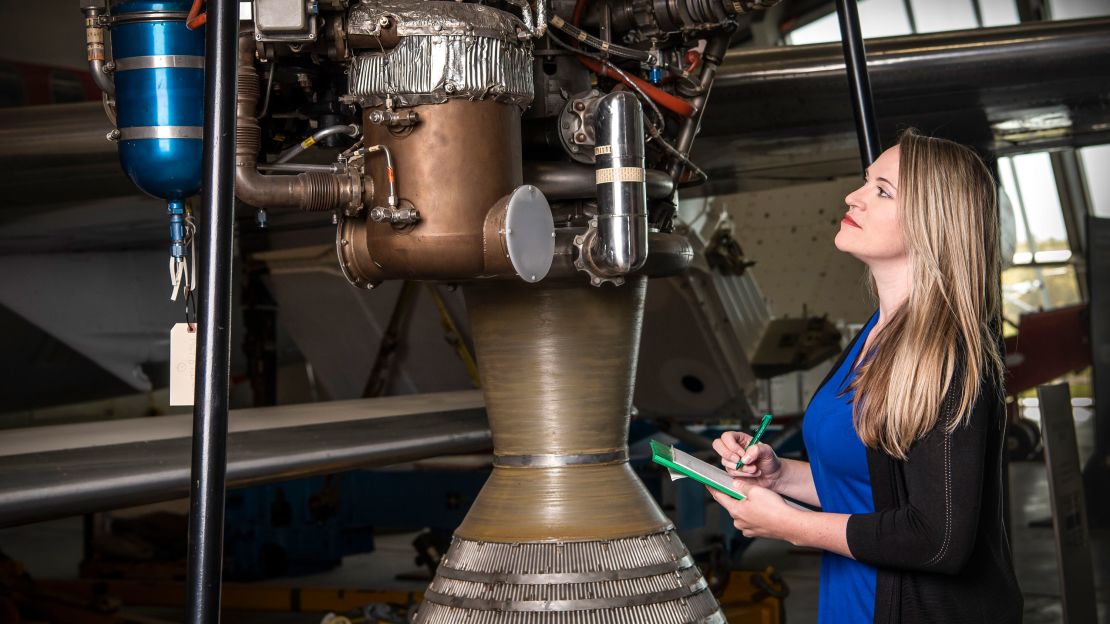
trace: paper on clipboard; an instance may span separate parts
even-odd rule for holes
[[[672,446],[651,439],[652,461],[668,469],[668,473],[672,481],[686,477],[690,477],[703,484],[723,492],[736,499],[742,500],[746,497],[735,488],[732,478],[726,472]]]
[[[734,489],[733,479],[723,470],[707,463],[681,450],[672,447],[672,461],[677,464],[730,490]],[[672,481],[687,478],[687,475],[668,467],[667,469]]]
[[[684,478],[691,477],[705,485],[725,493],[739,500],[744,500],[747,496],[737,489],[732,477],[725,471],[671,446],[652,440],[653,461],[666,467],[672,481]],[[787,497],[783,496],[784,502],[789,506],[802,511],[812,511]]]

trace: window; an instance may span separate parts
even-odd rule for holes
[[[1049,14],[1052,20],[1061,20],[1086,18],[1110,15],[1110,4],[1105,0],[1049,0]]]
[[[910,0],[914,20],[915,32],[926,33],[952,30],[973,29],[980,26],[972,0]]]
[[[1050,309],[1081,302],[1075,269],[1071,264],[1072,254],[1050,156],[1045,152],[998,158],[999,178],[1011,211],[1015,242],[1012,258],[1013,266],[1005,270],[1002,276],[1003,316],[1015,324],[1021,314],[1042,309]],[[1008,203],[1000,200],[1000,208],[1005,209]],[[1010,220],[1003,214],[1002,223]]]
[[[971,29],[981,26],[996,26],[1014,24],[1019,22],[1015,0],[860,0],[858,5],[862,32],[865,38],[874,38],[953,30]],[[799,45],[840,41],[840,32],[836,14],[833,12],[792,31],[784,38],[787,44]],[[1070,0],[1078,3],[1084,0]]]
[[[1110,217],[1110,145],[1095,146],[1083,148],[1077,151],[1086,183],[1091,214],[1100,217]]]
[[[977,0],[982,19],[982,26],[989,27],[1018,24],[1020,20],[1014,0]]]

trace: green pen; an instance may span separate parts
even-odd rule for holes
[[[744,448],[745,451],[753,445],[758,443],[765,432],[772,419],[772,415],[768,413],[763,416],[761,424],[754,436]],[[742,453],[741,456],[738,460],[736,465],[735,470],[739,470],[742,464]]]

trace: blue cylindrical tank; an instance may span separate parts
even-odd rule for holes
[[[139,188],[151,195],[171,201],[171,206],[199,192],[202,165],[204,29],[188,30],[184,20],[191,3],[187,0],[171,1],[127,0],[113,6],[112,44],[115,69],[115,88],[120,161],[125,172]]]

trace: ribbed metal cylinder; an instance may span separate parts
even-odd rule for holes
[[[309,211],[325,211],[333,209],[339,204],[341,190],[338,177],[330,173],[312,172],[300,174],[304,179],[305,194],[302,200],[302,209]]]
[[[495,449],[495,465],[491,476],[458,530],[416,617],[418,623],[514,624],[519,623],[569,624],[725,622],[716,601],[669,520],[664,516],[627,463],[628,424],[647,284],[646,277],[632,277],[624,287],[596,288],[574,283],[534,285],[496,281],[467,285],[466,298]]]

